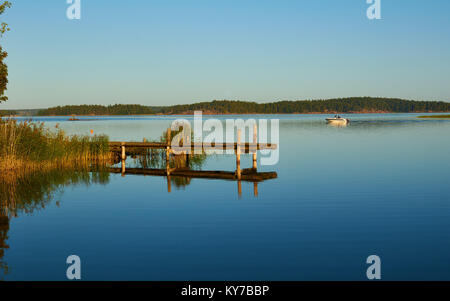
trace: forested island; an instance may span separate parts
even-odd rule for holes
[[[107,106],[97,105],[76,105],[61,106],[40,110],[38,113],[39,116],[52,116],[81,115],[142,115],[155,114],[154,110],[150,107],[139,105],[127,105],[118,104],[114,105]]]
[[[2,116],[6,116],[17,115],[17,112],[13,110],[0,110],[0,117]]]
[[[91,105],[61,106],[40,110],[37,115],[42,116],[94,115],[138,115],[161,114],[191,114],[195,111],[200,110],[207,114],[284,114],[333,113],[406,113],[429,112],[450,112],[450,103],[439,101],[416,101],[392,98],[353,97],[351,98],[341,98],[320,100],[285,101],[266,103],[261,103],[241,101],[217,100],[209,102],[201,102],[192,104],[156,107],[156,106],[131,105],[117,104],[108,106],[96,105]]]

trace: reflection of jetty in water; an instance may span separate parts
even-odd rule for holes
[[[273,144],[267,144],[257,143],[257,130],[255,126],[254,132],[253,143],[241,143],[241,131],[239,130],[237,136],[239,140],[235,143],[213,143],[209,144],[197,143],[189,143],[184,146],[181,142],[179,149],[174,148],[167,141],[171,141],[171,129],[166,130],[166,142],[110,142],[110,147],[114,155],[115,163],[121,163],[121,168],[110,168],[111,173],[120,173],[123,177],[127,174],[150,176],[163,176],[167,177],[167,182],[168,192],[171,192],[171,181],[174,177],[176,185],[181,182],[189,184],[191,178],[214,179],[238,181],[238,193],[240,197],[242,193],[241,181],[254,182],[254,195],[258,196],[258,182],[271,179],[277,178],[277,172],[257,172],[257,151],[268,149],[274,150],[277,146]],[[206,157],[205,152],[212,150],[234,150],[236,157],[236,169],[234,172],[224,171],[212,171],[194,170],[191,168],[201,166]],[[241,155],[246,153],[252,154],[253,164],[251,169],[241,169],[240,161]],[[126,165],[127,156],[131,156],[138,164],[140,168],[127,168]],[[196,150],[201,150],[202,155],[195,155]],[[190,141],[190,137],[185,135],[184,141]]]

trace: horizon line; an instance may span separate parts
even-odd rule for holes
[[[177,104],[157,105],[150,105],[139,103],[124,103],[96,104],[89,103],[75,104],[63,104],[46,107],[24,108],[5,109],[1,109],[1,105],[9,103],[9,101],[7,101],[0,103],[0,110],[7,111],[18,110],[42,110],[56,107],[73,106],[78,106],[95,105],[102,106],[125,105],[138,105],[146,107],[169,107],[187,105],[192,105],[200,103],[208,103],[216,101],[243,102],[249,103],[264,104],[286,102],[311,101],[338,100],[354,99],[361,98],[384,99],[392,99],[408,101],[425,102],[441,102],[450,103],[450,100],[435,100],[413,99],[394,97],[372,96],[348,96],[346,97],[322,98],[299,99],[295,100],[279,100],[259,101],[251,100],[229,99],[215,99],[207,101],[195,101],[188,103]]]

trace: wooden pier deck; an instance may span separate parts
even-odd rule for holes
[[[253,142],[250,143],[246,142],[241,143],[241,130],[237,130],[237,142],[233,143],[200,143],[196,142],[190,143],[190,135],[186,135],[182,141],[187,143],[176,148],[170,143],[171,139],[171,128],[167,129],[167,133],[166,142],[109,142],[109,146],[112,152],[114,152],[119,156],[122,163],[120,171],[121,175],[130,174],[138,174],[174,176],[181,176],[197,178],[210,178],[257,182],[271,178],[276,178],[276,173],[257,173],[257,152],[261,150],[276,150],[278,145],[267,143],[258,143],[257,134],[258,130],[255,124],[253,131]],[[186,156],[186,162],[189,162],[190,155],[195,154],[200,150],[202,152],[210,150],[233,150],[236,157],[236,172],[214,171],[197,171],[186,169],[174,169],[170,168],[170,159],[172,154]],[[159,170],[145,169],[126,169],[126,162],[127,154],[138,154],[147,149],[160,149],[165,150],[166,156],[166,169]],[[241,154],[250,153],[253,157],[253,161],[252,168],[242,170],[240,164]],[[119,172],[119,169],[113,171]]]
[[[135,149],[140,148],[162,149],[173,148],[170,144],[166,143],[158,142],[120,142],[112,141],[114,142],[109,142],[109,146],[112,151],[121,151],[122,147]],[[190,149],[193,153],[195,149],[199,149],[204,151],[209,150],[235,150],[238,148],[238,143],[212,143],[207,143],[209,144],[201,143],[191,143],[190,146],[181,146],[180,149]],[[241,143],[239,146],[242,152],[249,153],[255,150],[274,150],[277,148],[277,144],[249,143]]]

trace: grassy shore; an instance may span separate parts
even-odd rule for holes
[[[449,119],[450,117],[450,115],[428,115],[423,116],[418,116],[418,118],[429,118],[444,119]]]
[[[61,129],[57,128],[53,132],[46,128],[43,123],[20,122],[10,119],[8,120],[0,120],[0,167],[1,173],[12,171],[22,170],[49,169],[57,167],[68,167],[78,165],[84,165],[101,161],[106,161],[110,159],[108,140],[107,136],[67,136]]]

